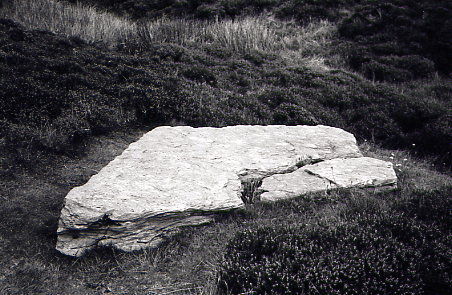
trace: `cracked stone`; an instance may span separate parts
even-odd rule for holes
[[[332,159],[362,157],[353,135],[337,128],[320,126],[231,126],[222,128],[158,127],[147,133],[139,140],[131,145],[84,185],[73,189],[68,193],[60,216],[56,248],[62,253],[73,256],[81,256],[88,250],[100,246],[109,246],[126,251],[137,250],[158,245],[164,237],[175,232],[182,226],[203,224],[212,220],[212,213],[221,210],[230,210],[243,207],[243,183],[264,179],[263,186],[273,174],[294,175],[300,171],[299,167],[315,166]],[[317,187],[325,187],[326,180],[316,176],[312,181]],[[310,172],[328,175],[320,170]]]
[[[397,178],[392,163],[368,157],[358,157],[343,159],[339,158],[324,161],[311,165],[305,166],[291,173],[274,175],[264,179],[259,189],[261,193],[259,198],[263,201],[272,201],[291,198],[311,192],[326,191],[336,188],[379,188],[379,190],[390,190],[396,188],[397,182]]]

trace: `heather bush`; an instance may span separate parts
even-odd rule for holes
[[[427,77],[436,71],[446,75],[450,73],[452,67],[450,54],[452,47],[450,35],[452,7],[449,1],[414,1],[386,0],[377,2],[373,1],[363,1],[362,5],[358,6],[353,14],[342,21],[339,27],[339,32],[342,37],[352,41],[350,48],[347,53],[351,67],[361,72],[368,78],[381,81],[398,82]]]
[[[254,293],[259,294],[448,294],[451,275],[450,271],[451,263],[448,257],[448,238],[442,234],[444,229],[437,226],[436,213],[431,213],[433,208],[438,206],[432,200],[446,201],[449,188],[430,194],[425,201],[417,195],[395,205],[393,209],[378,210],[366,210],[366,202],[348,203],[345,210],[339,219],[328,216],[319,215],[319,219],[308,224],[288,227],[283,225],[251,228],[239,233],[229,243],[220,269],[220,290],[226,294]],[[441,219],[450,222],[450,217],[446,213]]]
[[[391,86],[370,82],[357,75],[343,71],[308,65],[305,60],[314,58],[318,54],[329,54],[327,48],[335,32],[330,22],[320,22],[301,28],[290,21],[282,22],[261,17],[246,17],[233,20],[219,20],[203,22],[163,18],[147,23],[137,30],[142,45],[123,44],[114,52],[102,46],[89,45],[77,37],[67,38],[42,32],[32,32],[7,21],[2,22],[2,44],[8,44],[0,52],[3,58],[0,65],[6,76],[1,82],[2,108],[3,126],[24,126],[24,130],[42,130],[37,133],[50,135],[38,136],[28,142],[47,142],[36,146],[52,147],[52,141],[59,151],[70,145],[71,139],[109,130],[129,124],[165,123],[175,120],[196,126],[261,123],[266,124],[324,124],[340,127],[354,133],[358,139],[370,139],[390,147],[406,148],[416,144],[416,152],[435,154],[445,163],[449,163],[450,116],[447,105],[448,94],[438,90],[404,93]],[[388,41],[386,35],[377,34],[370,36],[380,48],[373,53],[370,46],[357,48],[350,60],[353,67],[357,67],[374,80],[405,81],[431,75],[436,68],[428,57],[410,53],[390,53],[395,48],[400,48],[397,42]],[[343,25],[343,30],[353,37],[347,25]],[[308,51],[303,42],[312,45]],[[65,117],[77,123],[67,123]],[[356,22],[346,20],[344,24]],[[444,83],[436,87],[446,87]],[[198,93],[206,98],[197,97]]]
[[[452,228],[452,216],[449,211],[452,205],[452,201],[450,197],[452,191],[452,187],[446,187],[439,187],[433,190],[426,190],[418,189],[414,190],[409,194],[395,202],[394,206],[398,211],[402,212],[409,218],[414,218],[422,221],[428,224],[432,224],[446,230]]]
[[[290,103],[282,103],[276,107],[273,116],[273,121],[275,124],[288,125],[317,125],[319,122],[308,110],[301,106],[296,104]]]
[[[1,28],[4,32],[0,40],[5,45],[1,52],[4,57],[0,62],[4,75],[1,81],[1,114],[6,126],[23,126],[24,130],[35,130],[36,134],[49,134],[35,137],[29,132],[30,139],[19,137],[12,141],[36,142],[36,145],[63,150],[75,139],[79,140],[93,133],[103,132],[131,124],[167,123],[175,120],[196,126],[221,126],[232,124],[322,124],[340,127],[352,132],[360,139],[373,139],[390,147],[407,147],[415,143],[421,151],[443,155],[446,163],[450,157],[447,153],[449,131],[447,97],[440,99],[434,98],[444,95],[445,84],[438,84],[431,91],[426,89],[423,93],[400,93],[392,87],[373,83],[344,71],[318,71],[302,65],[293,65],[274,54],[258,50],[241,53],[214,46],[203,46],[199,49],[165,43],[152,45],[146,50],[131,54],[120,51],[110,51],[87,44],[76,38],[67,38],[48,33],[27,31],[10,21],[2,21]]]
[[[282,18],[294,18],[303,23],[311,21],[315,19],[320,20],[328,20],[335,21],[342,18],[347,9],[353,8],[354,5],[361,2],[360,0],[327,0],[323,1],[309,0],[293,0],[289,1],[281,1],[281,4],[275,10],[277,15]]]

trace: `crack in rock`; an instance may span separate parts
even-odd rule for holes
[[[317,173],[315,173],[309,170],[304,170],[307,174],[317,177],[323,180],[327,181],[333,185],[336,186],[338,186],[338,184],[334,181]]]
[[[305,166],[291,173],[283,175],[274,175],[263,180],[260,188],[262,191],[260,200],[269,201],[291,198],[305,194],[309,192],[326,191],[336,188],[378,188],[378,190],[391,190],[397,187],[397,178],[391,163],[376,159],[367,157],[358,157],[360,158],[334,159],[328,160]]]
[[[311,156],[295,155],[295,165],[287,167],[282,167],[276,168],[271,171],[263,171],[247,169],[242,170],[238,175],[241,181],[241,197],[242,201],[246,204],[252,204],[260,200],[260,195],[267,191],[260,189],[260,188],[264,179],[276,175],[287,174],[292,173],[297,170],[305,166],[314,164],[319,163],[324,161],[323,159],[317,158]],[[321,175],[315,175],[321,178],[323,178]],[[334,182],[329,180],[332,184],[336,185]],[[289,142],[291,146],[294,146]]]
[[[244,204],[252,204],[260,200],[260,196],[264,191],[260,189],[261,186],[264,179],[272,176],[291,173],[297,170],[306,165],[322,162],[322,160],[313,160],[312,158],[300,159],[302,157],[296,157],[296,165],[290,167],[285,169],[276,169],[276,171],[268,172],[270,171],[266,171],[252,170],[254,171],[247,170],[239,173],[239,177],[241,181],[241,198]]]

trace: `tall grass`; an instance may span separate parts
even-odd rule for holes
[[[172,19],[163,18],[143,24],[141,37],[149,43],[160,42],[176,43],[184,46],[198,44],[217,44],[232,51],[239,52],[247,52],[251,50],[274,50],[281,45],[280,38],[277,36],[276,31],[271,29],[262,17],[248,17],[235,20],[200,21],[198,20]]]
[[[175,43],[180,45],[207,44],[216,44],[236,52],[248,52],[251,50],[273,51],[289,50],[298,52],[301,51],[305,54],[311,53],[323,47],[329,43],[334,33],[335,29],[334,25],[327,21],[314,22],[302,27],[296,25],[292,22],[288,21],[279,21],[269,18],[260,16],[256,17],[247,17],[231,20],[227,19],[212,21],[203,21],[179,19],[171,19],[163,18],[146,23],[141,29],[141,37],[149,42],[162,42]]]
[[[73,5],[53,0],[7,0],[3,8],[0,12],[0,17],[13,19],[28,28],[33,29],[47,30],[55,33],[78,37],[89,42],[102,42],[110,45],[129,41],[136,37],[137,28],[136,24],[127,20],[113,15],[109,13],[100,11],[90,6],[83,5],[79,3]]]
[[[139,23],[98,10],[93,7],[79,4],[73,5],[53,0],[8,0],[0,14],[0,17],[13,19],[28,28],[46,30],[70,36],[76,36],[88,42],[100,42],[110,46],[116,46],[122,44],[133,46],[137,41],[140,46],[156,43],[173,43],[183,46],[218,45],[231,51],[245,53],[255,50],[274,52],[294,52],[298,55],[307,56],[317,55],[328,45],[336,26],[326,21],[312,23],[304,27],[297,26],[293,21],[277,21],[272,18],[259,16],[239,18],[234,20],[225,19],[221,20],[207,21],[184,19],[171,19],[163,17],[158,19]]]

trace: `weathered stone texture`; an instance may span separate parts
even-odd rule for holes
[[[122,154],[112,161],[84,185],[71,190],[66,197],[59,223],[57,249],[66,255],[81,256],[85,251],[100,245],[109,245],[122,250],[129,251],[157,245],[164,236],[185,225],[196,225],[211,221],[212,212],[243,207],[242,195],[243,183],[255,179],[263,179],[263,199],[268,200],[292,197],[306,192],[347,185],[350,180],[354,186],[381,185],[394,182],[393,170],[386,162],[370,160],[358,163],[352,167],[341,159],[362,158],[353,135],[337,128],[322,126],[233,126],[221,128],[196,128],[184,127],[158,127],[144,135],[141,139],[129,146]],[[376,177],[366,174],[368,166],[384,165],[390,170],[375,170]],[[348,173],[359,175],[356,179],[348,177]]]

